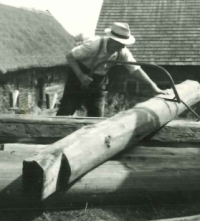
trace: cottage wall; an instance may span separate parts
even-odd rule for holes
[[[200,66],[162,66],[163,68],[167,70],[167,72],[171,75],[173,79],[175,84],[178,84],[186,80],[191,80],[200,81]],[[171,86],[170,82],[168,78],[161,70],[151,67],[142,67],[142,68],[155,83],[157,83],[158,86],[163,89],[171,88]],[[141,82],[137,85],[139,92],[141,92],[142,93],[149,89],[147,85]],[[132,89],[135,90],[136,90],[136,83],[132,85]]]
[[[53,67],[51,68],[43,68],[24,70],[3,75],[0,75],[0,112],[6,112],[10,110],[15,109],[23,110],[24,112],[29,111],[32,107],[37,106],[43,109],[47,108],[47,98],[46,94],[53,94],[58,92],[57,101],[58,102],[62,95],[67,75],[67,67]],[[15,89],[19,91],[19,95],[17,100],[16,107],[12,107],[12,93]]]
[[[0,75],[0,108],[1,112],[6,112],[10,107],[10,103],[11,101],[10,96],[10,92],[14,90],[15,89],[14,87],[13,80],[11,76],[12,75]]]
[[[125,84],[126,79],[129,83],[128,84],[128,88],[133,91],[141,93],[146,91],[150,89],[146,83],[130,80],[130,76],[127,70],[124,66],[120,65],[117,65],[110,69],[109,74],[110,78],[113,79],[111,85],[110,90],[115,91],[121,91],[125,90],[126,85]],[[162,66],[172,77],[174,81],[175,84],[178,84],[186,80],[191,80],[200,81],[200,66]],[[147,74],[160,88],[164,89],[171,88],[171,85],[169,80],[166,74],[161,70],[154,67],[150,67],[142,66],[141,67]]]
[[[194,80],[199,81],[200,79],[200,66],[187,66],[189,65],[181,66],[178,65],[174,66],[169,66],[165,65],[167,66],[161,66],[164,68],[168,71],[176,83],[179,83],[186,80]],[[143,68],[149,75],[154,80],[160,82],[167,82],[167,78],[160,72],[162,71],[153,68],[149,68],[143,67]]]
[[[127,70],[123,66],[119,67],[114,67],[110,73],[112,75],[118,75],[118,80],[114,81],[115,84],[110,88],[111,90],[108,97],[107,102],[106,114],[110,116],[110,113],[116,113],[116,110],[123,110],[128,107],[127,103],[119,96],[115,96],[112,92],[112,90],[122,90],[126,89],[126,98],[128,102],[131,101],[131,106],[137,103],[148,99],[153,96],[152,91],[148,85],[141,82],[131,80],[127,77],[129,76]],[[186,80],[191,80],[200,81],[200,66],[163,66],[170,74],[174,80],[175,84],[181,83]],[[172,88],[169,80],[167,77],[161,70],[153,68],[141,67],[149,76],[154,82],[156,82],[159,87],[163,89]],[[183,117],[190,118],[194,119],[194,115],[187,111],[180,116]],[[200,114],[200,104],[196,104],[193,108],[196,112],[196,113]],[[127,76],[126,81],[123,77],[123,74]],[[124,84],[125,81],[128,84]]]
[[[50,102],[53,97],[55,98],[55,92],[56,94],[56,101],[57,105],[62,96],[66,79],[67,78],[68,66],[64,66],[62,67],[42,68],[25,70],[6,74],[0,76],[0,112],[6,112],[12,109],[12,96],[11,98],[12,91],[17,90],[19,91],[19,95],[15,109],[23,110],[24,112],[28,112],[32,108],[36,106],[42,109],[51,108]],[[134,91],[141,94],[145,94],[150,95],[148,91],[149,90],[148,86],[142,83],[134,82],[128,83],[127,86],[123,83],[125,82],[124,75],[128,76],[127,70],[123,66],[114,67],[110,72],[110,76],[115,75],[114,80],[111,86],[110,90],[117,91],[122,91],[126,88],[130,91]],[[200,81],[200,66],[163,66],[171,75],[174,80],[176,84],[188,79],[191,80]],[[170,88],[170,84],[168,78],[159,70],[152,68],[142,67],[143,69],[158,86],[163,89]]]

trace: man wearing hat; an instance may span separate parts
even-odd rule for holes
[[[67,60],[71,70],[68,72],[68,76],[60,106],[57,115],[73,115],[84,100],[87,111],[87,115],[90,117],[102,117],[104,114],[104,106],[106,93],[105,91],[108,80],[107,72],[113,65],[109,63],[99,66],[95,71],[91,77],[90,75],[91,69],[103,60],[118,60],[131,62],[135,62],[135,60],[131,53],[126,46],[134,43],[135,39],[130,32],[129,25],[126,23],[115,22],[111,28],[104,29],[107,36],[103,37],[96,37],[89,39],[82,44],[72,49],[72,50],[67,56]],[[134,78],[149,84],[154,94],[165,94],[165,92],[160,89],[156,85],[139,66],[131,65],[125,65],[130,74]]]

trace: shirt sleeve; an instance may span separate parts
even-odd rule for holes
[[[129,50],[128,48],[123,48],[123,49],[120,54],[119,56],[119,60],[131,62],[136,62],[136,61],[132,54]],[[134,72],[142,67],[138,66],[139,65],[127,65],[129,64],[125,65],[125,66],[130,72]]]
[[[98,38],[94,39],[90,39],[84,42],[80,45],[72,49],[72,55],[73,55],[75,59],[80,60],[90,59],[91,57],[95,55],[98,49],[100,43],[100,39]]]

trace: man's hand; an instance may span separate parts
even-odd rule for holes
[[[85,74],[80,74],[77,76],[83,86],[86,87],[90,85],[90,83],[94,80],[92,78]]]
[[[132,72],[131,74],[133,78],[136,78],[134,79],[144,82],[142,83],[146,83],[150,85],[152,93],[154,94],[152,95],[156,95],[155,96],[160,94],[167,95],[169,94],[167,90],[165,90],[165,91],[158,88],[157,86],[149,77],[140,67],[139,69],[136,69],[138,70]]]
[[[81,83],[83,87],[85,87],[89,86],[89,85],[93,80],[92,78],[87,75],[83,73],[78,64],[76,59],[73,57],[72,52],[71,52],[67,54],[67,59],[69,64],[74,71],[77,77]]]
[[[153,90],[153,92],[155,96],[161,94],[166,95],[169,93],[167,91],[161,90],[161,89],[156,86],[158,85],[154,85]]]

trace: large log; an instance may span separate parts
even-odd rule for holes
[[[15,153],[16,154],[20,153],[18,154],[28,153],[30,155],[34,155],[38,153],[42,150],[47,147],[47,145],[41,144],[32,144],[26,143],[28,144],[22,143],[4,143],[6,144],[1,144],[1,150],[3,150],[4,152]]]
[[[63,174],[61,180],[66,184],[70,184],[78,178],[93,169],[121,151],[134,144],[163,125],[170,121],[186,109],[184,104],[171,101],[156,97],[137,105],[133,108],[118,114],[111,118],[91,126],[84,127],[70,135],[49,146],[46,150],[34,157],[27,159],[23,162],[23,180],[24,188],[27,189],[39,192],[41,199],[45,199],[57,190],[61,186],[58,183],[59,175],[61,170],[65,170],[65,177]],[[181,98],[184,98],[184,102],[191,106],[200,100],[200,86],[198,82],[191,81],[187,81],[177,86],[176,86]]]
[[[159,142],[164,144],[165,143],[172,143],[176,142],[177,144],[184,145],[186,144],[186,146],[190,143],[195,143],[197,144],[197,146],[200,141],[200,121],[196,121],[187,119],[178,119],[180,120],[175,120],[170,122],[166,125],[153,133],[149,136],[145,138],[144,142],[155,142],[155,143]]]
[[[69,207],[71,203],[75,204],[94,203],[103,205],[106,203],[127,203],[134,202],[142,198],[144,202],[148,201],[148,196],[154,196],[165,197],[160,202],[164,203],[164,200],[171,200],[182,195],[187,198],[198,197],[192,193],[200,192],[200,188],[199,184],[200,180],[200,148],[192,147],[178,148],[157,146],[159,147],[145,146],[133,146],[110,160],[91,171],[84,176],[70,188],[61,190],[47,200],[44,205],[49,208],[54,208],[65,205]],[[21,148],[12,146],[12,152],[0,151],[0,207],[30,207],[35,201],[33,195],[24,194],[22,187],[22,162],[24,158],[33,155],[31,148],[26,151],[22,151],[24,147]],[[44,148],[40,144],[37,149]],[[179,203],[182,199],[176,199]],[[60,181],[62,183],[62,175]],[[176,197],[173,198],[174,193]]]
[[[80,118],[72,117],[51,117],[45,116],[23,115],[0,115],[0,143],[11,143],[9,142],[18,143],[25,143],[46,144],[50,144],[59,140],[79,129],[87,125],[92,125],[106,119],[107,118],[88,118],[78,117]],[[170,143],[177,142],[177,145],[184,145],[185,142],[191,142],[196,143],[200,142],[200,123],[194,120],[180,119],[176,119],[168,123],[157,131],[145,138],[143,142],[149,143],[158,142],[165,144]]]
[[[53,117],[29,115],[0,115],[0,143],[8,143],[12,142],[23,143],[36,143],[47,144],[52,143],[70,134],[84,126],[94,124],[101,121],[106,118],[95,118],[73,117]]]

